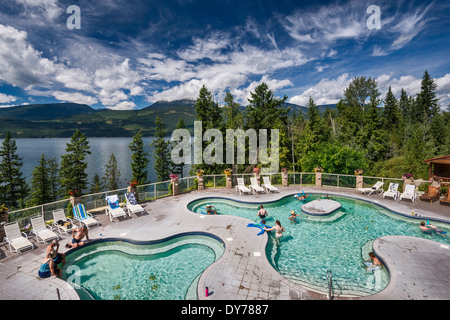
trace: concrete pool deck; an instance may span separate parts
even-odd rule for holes
[[[270,264],[266,258],[265,249],[268,238],[267,234],[257,237],[253,228],[247,228],[248,220],[232,216],[207,216],[190,212],[187,208],[188,203],[194,200],[207,197],[223,197],[248,202],[260,203],[277,200],[287,195],[302,191],[316,193],[338,194],[364,200],[368,200],[408,216],[414,211],[418,218],[427,217],[450,223],[450,207],[437,203],[428,203],[417,200],[413,203],[407,200],[382,199],[381,195],[366,196],[351,189],[324,187],[320,188],[292,186],[279,189],[279,193],[251,195],[240,195],[232,189],[207,189],[164,198],[142,204],[149,213],[141,216],[111,221],[103,212],[94,215],[100,222],[100,226],[91,228],[89,232],[89,238],[126,238],[134,240],[155,240],[186,232],[203,232],[212,234],[221,238],[225,245],[225,252],[219,260],[207,268],[199,279],[198,294],[200,300],[266,300],[327,299],[326,294],[309,290],[282,277]],[[373,249],[386,265],[391,277],[389,285],[382,291],[374,295],[360,298],[353,298],[333,296],[334,299],[376,299],[381,300],[430,299],[445,300],[450,299],[450,238],[448,245],[428,240],[410,237],[396,236],[377,238],[373,244]],[[71,300],[79,299],[73,288],[61,279],[41,279],[36,275],[44,256],[45,244],[35,242],[35,237],[29,237],[37,248],[19,255],[11,253],[5,243],[0,248],[0,300],[43,300],[58,299],[58,290],[60,299]],[[70,236],[62,235],[60,252],[66,251],[64,244],[70,240]],[[204,294],[204,286],[208,286],[212,294],[206,298]]]

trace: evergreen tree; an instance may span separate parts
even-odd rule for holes
[[[132,181],[136,181],[139,185],[143,185],[148,183],[148,175],[147,166],[149,161],[147,157],[148,153],[144,152],[144,144],[142,138],[142,134],[141,129],[137,134],[133,136],[133,140],[129,147],[132,152],[131,158],[132,162],[131,161],[132,177]]]
[[[60,169],[61,185],[66,196],[69,196],[72,191],[75,195],[80,196],[87,187],[87,176],[86,169],[87,167],[86,156],[92,152],[88,151],[90,147],[86,137],[82,132],[77,129],[73,135],[70,142],[66,146],[66,150],[67,154],[61,156],[62,159]]]
[[[97,173],[95,173],[95,174],[92,181],[90,191],[91,194],[100,193],[104,188],[104,186],[99,174]]]
[[[5,204],[8,208],[13,209],[23,206],[25,199],[29,193],[29,188],[21,172],[22,162],[22,158],[16,154],[17,148],[15,140],[11,138],[10,132],[7,132],[0,151],[0,156],[1,160],[0,165],[0,203]]]
[[[432,118],[438,114],[440,109],[436,95],[436,90],[437,86],[433,79],[429,75],[428,71],[425,71],[422,79],[421,86],[421,92],[417,95],[416,104],[416,110],[415,119],[414,123],[428,121],[426,122],[431,122]]]
[[[392,91],[390,86],[389,88],[384,101],[383,118],[383,126],[386,130],[391,131],[397,129],[401,120],[400,112],[398,102]]]
[[[171,160],[171,164],[173,169],[173,173],[178,175],[179,177],[183,177],[183,173],[185,165],[184,163],[176,164],[174,164]],[[180,118],[176,126],[176,129],[186,129],[186,126],[184,121],[183,118]],[[178,142],[180,141],[175,141]]]
[[[49,187],[49,196],[50,202],[54,202],[58,200],[60,196],[60,184],[59,169],[59,165],[56,158],[52,158],[47,160],[48,169]]]
[[[42,154],[39,163],[32,172],[32,183],[31,181],[32,189],[32,205],[38,205],[43,204],[51,202],[50,197],[50,189],[49,170],[48,163],[45,154]]]
[[[171,160],[169,148],[169,142],[165,140],[166,131],[163,123],[160,117],[156,117],[155,122],[155,136],[152,145],[154,148],[154,156],[155,160],[154,167],[158,180],[159,181],[165,181],[170,179],[171,169]]]
[[[120,171],[118,168],[117,161],[115,156],[114,153],[111,153],[110,157],[106,166],[105,175],[103,179],[104,180],[104,184],[107,190],[115,190],[119,189],[120,179]]]

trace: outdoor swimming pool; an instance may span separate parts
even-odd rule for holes
[[[266,254],[273,267],[286,278],[308,288],[326,293],[328,289],[327,278],[327,272],[331,270],[333,279],[333,289],[335,294],[364,296],[374,294],[384,289],[389,284],[389,275],[385,267],[380,271],[368,273],[362,262],[369,259],[368,252],[372,251],[372,241],[379,237],[390,235],[399,235],[419,237],[448,244],[450,239],[434,234],[425,234],[420,231],[418,226],[421,220],[413,219],[396,214],[375,204],[360,200],[341,196],[331,196],[343,206],[328,216],[317,216],[309,215],[301,211],[301,206],[305,203],[296,199],[292,195],[270,203],[264,203],[264,207],[268,212],[269,216],[265,219],[270,227],[275,225],[275,220],[279,220],[286,230],[279,245],[275,243],[274,236],[270,234],[268,244],[266,248]],[[261,222],[256,214],[261,203],[240,202],[221,198],[210,198],[192,201],[187,207],[192,211],[198,213],[205,212],[206,203],[214,206],[220,214],[233,215],[249,219],[249,222]],[[288,219],[292,209],[301,217],[298,223],[293,223]],[[448,225],[432,222],[443,230],[449,230]],[[309,201],[321,198],[323,194],[313,194]],[[259,230],[254,228],[256,237]]]
[[[74,286],[81,299],[110,300],[190,300],[197,299],[197,286],[198,280],[203,271],[223,254],[224,250],[223,243],[213,237],[202,235],[184,235],[161,241],[149,243],[139,243],[130,241],[111,239],[91,243],[67,255],[67,263],[63,270],[63,278]]]

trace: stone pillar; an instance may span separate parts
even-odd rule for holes
[[[322,187],[322,172],[316,172],[316,186],[318,187]]]
[[[171,180],[172,186],[172,195],[175,196],[179,194],[179,179],[177,176],[176,178],[172,178]]]
[[[70,199],[69,199],[72,205],[72,207],[74,207],[80,203],[82,203],[82,199],[81,197],[77,197],[71,196]]]
[[[282,180],[282,187],[287,187],[288,185],[288,173],[283,171],[281,172]]]
[[[204,184],[204,180],[203,175],[197,175],[198,183],[198,190],[204,190],[205,188]]]
[[[7,212],[5,213],[0,213],[0,242],[3,242],[3,240],[6,235],[4,229],[4,225],[8,223],[9,221],[9,216]]]
[[[232,189],[232,176],[227,174],[226,177],[226,189]]]
[[[356,189],[363,188],[363,175],[356,175]]]

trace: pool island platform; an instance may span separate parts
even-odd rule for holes
[[[103,211],[93,214],[100,222],[100,226],[89,228],[89,239],[106,238],[124,238],[140,241],[157,240],[184,233],[197,232],[209,233],[222,239],[225,245],[224,254],[204,271],[199,280],[198,289],[198,300],[315,300],[321,299],[390,300],[450,300],[450,252],[449,245],[418,238],[399,236],[380,237],[373,242],[373,249],[389,270],[391,279],[389,284],[384,290],[371,296],[359,297],[346,297],[333,294],[329,298],[327,294],[308,289],[286,279],[273,268],[266,257],[265,249],[268,239],[267,233],[257,237],[253,228],[247,228],[248,220],[233,216],[222,215],[212,216],[193,213],[187,209],[187,205],[194,200],[210,197],[222,197],[240,201],[260,204],[269,201],[274,201],[299,192],[300,186],[279,187],[279,193],[250,195],[240,195],[232,189],[207,189],[163,198],[140,204],[146,208],[147,214],[110,221]],[[58,278],[40,279],[36,273],[44,257],[45,245],[29,238],[37,248],[19,255],[11,253],[5,243],[0,247],[0,300],[55,300],[59,298],[67,300],[75,300],[79,299],[74,289],[64,281]],[[414,210],[418,225],[425,217],[446,223],[450,222],[450,207],[437,203],[401,201],[383,198],[379,195],[367,196],[351,189],[326,187],[303,187],[303,191],[311,193],[325,193],[345,196],[372,202],[407,216]],[[71,240],[70,236],[62,235],[60,252],[65,252],[64,244]],[[207,286],[212,294],[205,298],[204,289]]]
[[[302,211],[309,215],[324,216],[330,215],[332,213],[340,209],[341,208],[341,204],[337,201],[336,201],[329,199],[318,199],[307,203],[301,206]]]

